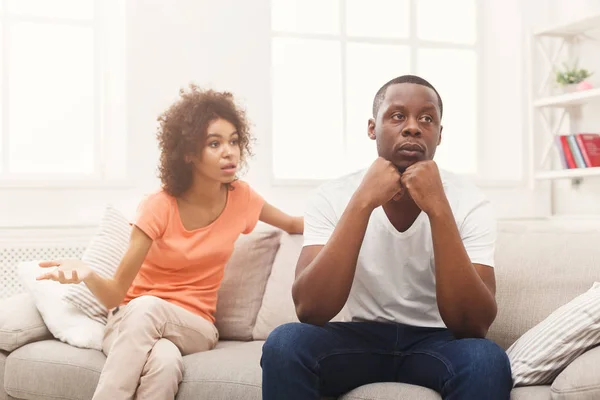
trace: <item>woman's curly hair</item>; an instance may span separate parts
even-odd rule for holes
[[[159,176],[161,180],[163,190],[173,196],[179,196],[191,187],[193,176],[193,166],[186,162],[186,155],[194,154],[198,151],[199,145],[204,143],[206,137],[209,124],[216,119],[224,119],[234,125],[239,135],[240,157],[239,167],[245,167],[248,157],[252,155],[251,148],[252,135],[249,129],[249,124],[244,110],[235,103],[232,93],[226,91],[220,92],[209,89],[202,89],[192,83],[187,91],[180,89],[180,98],[157,118],[160,124],[157,135],[160,151]]]

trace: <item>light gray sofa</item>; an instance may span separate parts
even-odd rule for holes
[[[499,314],[489,334],[490,338],[506,348],[521,335],[546,317],[554,310],[590,288],[593,282],[600,277],[600,224],[574,226],[556,222],[515,222],[499,224],[496,273]],[[181,400],[261,400],[261,371],[259,363],[263,341],[276,325],[295,320],[290,291],[295,263],[301,244],[301,236],[278,235],[263,250],[272,251],[271,262],[259,266],[261,274],[252,271],[252,287],[258,288],[259,297],[246,291],[249,275],[239,276],[228,264],[227,282],[220,292],[222,308],[254,306],[244,309],[242,314],[218,315],[222,339],[215,350],[184,357],[185,372],[177,398]],[[43,326],[32,302],[23,293],[18,305],[22,310],[14,310],[15,298],[0,304],[0,318],[11,313],[33,321],[9,328],[0,326],[16,348],[10,353],[0,352],[0,399],[90,399],[92,395],[105,359],[103,353],[93,350],[76,348],[50,338]],[[600,399],[600,347],[583,354],[566,368],[550,386],[514,388],[511,399],[527,400],[544,399]],[[340,398],[344,400],[441,399],[436,393],[426,388],[394,383],[381,383],[358,388]],[[243,265],[261,252],[251,252],[236,256],[234,262]],[[262,233],[254,233],[243,239],[250,244]],[[240,340],[245,329],[246,340]],[[13,309],[7,309],[9,302]]]

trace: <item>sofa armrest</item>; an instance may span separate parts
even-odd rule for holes
[[[48,339],[52,337],[35,305],[32,297],[27,293],[21,293],[5,299],[0,300],[0,350],[10,352],[28,343]]]
[[[600,365],[600,347],[595,347],[582,354],[569,364],[555,379],[551,387],[551,398],[554,400],[579,400],[596,399],[600,398],[600,374],[598,371],[598,365]]]

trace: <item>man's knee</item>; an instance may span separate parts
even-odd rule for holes
[[[298,323],[288,323],[279,326],[272,331],[263,345],[262,351],[261,366],[277,364],[280,365],[291,362],[298,361],[298,355],[307,350],[306,347],[311,339],[310,331],[316,327],[310,325]]]
[[[470,375],[483,379],[488,378],[500,382],[508,382],[512,385],[511,367],[509,359],[505,351],[497,344],[487,339],[471,339],[468,348],[469,366],[468,371]]]

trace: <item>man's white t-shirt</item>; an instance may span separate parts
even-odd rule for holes
[[[438,311],[436,298],[435,265],[431,229],[428,217],[423,211],[408,230],[400,232],[392,225],[382,207],[377,207],[371,215],[359,255],[354,279],[346,307],[353,321],[369,321],[392,322],[425,327],[446,327]],[[454,215],[463,243],[472,263],[494,266],[494,255],[496,235],[496,222],[491,204],[480,190],[463,178],[445,171],[440,171],[444,189]],[[307,207],[305,215],[304,246],[325,245],[332,234],[349,201],[361,182],[366,169],[329,182],[319,187]]]

